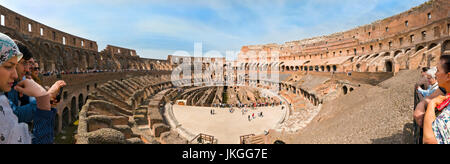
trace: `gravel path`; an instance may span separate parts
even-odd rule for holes
[[[413,86],[420,76],[419,71],[413,70],[406,70],[399,72],[396,76],[381,83],[377,86],[363,85],[359,88],[345,96],[340,97],[332,101],[324,103],[321,111],[311,123],[305,128],[296,134],[287,135],[283,134],[275,137],[283,140],[287,143],[341,143],[376,144],[395,143],[406,144],[413,143],[413,137],[412,133],[413,129]]]

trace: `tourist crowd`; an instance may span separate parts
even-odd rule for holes
[[[41,74],[44,76],[54,76],[68,74],[86,74],[97,73],[114,72],[121,72],[138,71],[144,72],[150,70],[145,70],[129,69],[125,69],[115,70],[117,69],[111,70],[107,69],[103,70],[95,69],[91,69],[89,70],[83,70],[67,71],[61,70],[63,71],[57,70],[53,71],[49,71],[45,72],[46,71],[40,71],[40,75]]]
[[[57,110],[55,108],[59,102],[57,98],[61,88],[67,84],[64,81],[60,80],[55,83],[47,90],[42,86],[42,82],[39,76],[40,72],[39,64],[34,61],[33,55],[27,46],[18,41],[12,39],[4,34],[0,33],[0,144],[52,144],[54,136],[55,117]]]
[[[212,107],[225,108],[237,107],[238,108],[244,108],[248,107],[251,108],[262,107],[266,107],[270,106],[273,107],[278,105],[282,105],[282,104],[281,100],[280,102],[272,102],[256,103],[251,103],[243,104],[245,103],[229,104],[220,103],[218,104],[211,104]]]
[[[441,56],[437,67],[429,68],[422,68],[422,79],[416,84],[417,96],[421,101],[415,106],[414,117],[415,121],[420,128],[422,128],[423,137],[422,142],[425,144],[450,144],[450,92],[450,68],[450,54],[446,54]]]

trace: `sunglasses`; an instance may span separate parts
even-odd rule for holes
[[[38,67],[33,68],[34,71],[39,71],[41,69]]]

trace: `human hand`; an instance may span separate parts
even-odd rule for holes
[[[431,100],[430,104],[432,104],[436,106],[440,105],[441,103],[447,99],[449,99],[450,97],[449,95],[445,96],[440,95]]]
[[[44,88],[43,88],[38,84],[34,81],[29,79],[25,79],[17,84],[17,85],[13,88],[19,92],[32,97],[40,97],[46,95],[47,93]]]
[[[57,108],[57,106],[60,101],[57,101],[56,98],[51,98],[50,101],[51,108]]]
[[[60,80],[56,82],[55,82],[53,86],[46,92],[50,95],[51,99],[55,99],[61,87],[67,86],[66,85],[65,81],[61,80]]]

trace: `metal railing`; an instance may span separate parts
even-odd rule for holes
[[[190,141],[191,144],[217,144],[218,142],[218,140],[214,138],[214,136],[209,135],[201,133],[199,134]]]
[[[240,136],[240,144],[245,144],[247,139],[249,139],[251,137],[255,136],[255,134],[250,134],[246,135]]]

